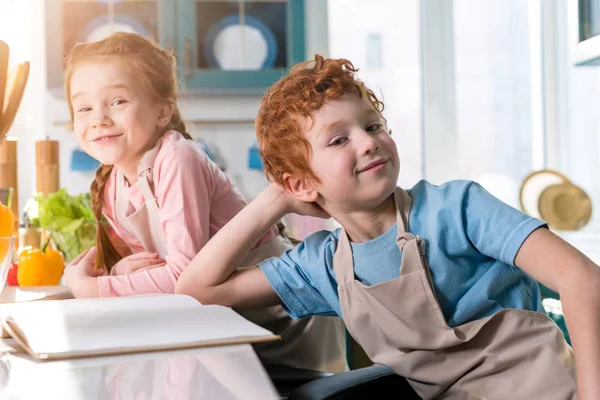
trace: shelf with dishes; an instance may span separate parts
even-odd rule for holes
[[[150,38],[165,48],[173,50],[177,58],[182,91],[191,94],[250,94],[261,93],[284,74],[294,64],[305,59],[305,41],[304,0],[95,0],[45,0],[46,25],[47,69],[49,90],[58,96],[63,96],[64,58],[75,43],[99,40],[117,31],[135,32]]]

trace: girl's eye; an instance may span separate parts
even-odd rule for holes
[[[330,146],[338,146],[346,142],[349,139],[346,137],[339,137],[329,143]]]
[[[372,124],[367,127],[367,132],[375,132],[379,131],[382,127],[384,125],[377,123],[376,124]]]
[[[115,106],[121,105],[127,103],[127,101],[123,99],[117,99],[119,100],[115,100],[112,104],[113,106],[117,105]]]
[[[82,107],[77,110],[78,113],[82,113],[90,111],[92,109],[89,107]]]

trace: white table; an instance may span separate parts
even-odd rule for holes
[[[6,285],[0,293],[0,304],[7,303],[30,301],[39,300],[49,300],[53,299],[56,300],[68,298],[72,298],[70,291],[66,286],[42,286],[20,287],[15,287]]]
[[[15,343],[10,339],[0,340],[0,399],[5,400],[88,400],[156,400],[215,399],[219,400],[266,399],[280,399],[278,394],[251,345],[240,345],[135,354],[105,357],[93,357],[61,361],[37,362],[24,353],[15,352],[10,346]],[[46,299],[58,299],[71,297],[67,287],[56,286],[15,288],[6,286],[0,294],[0,305],[6,303]]]
[[[279,399],[278,394],[250,344],[197,349],[90,358],[62,361],[36,362],[24,354],[3,352],[0,356],[0,400],[43,400],[47,399],[76,400],[131,400],[157,400],[214,399],[218,400],[241,399]]]

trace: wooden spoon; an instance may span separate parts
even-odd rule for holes
[[[10,94],[6,103],[4,113],[2,119],[2,126],[0,126],[0,141],[2,141],[7,133],[13,122],[21,102],[28,78],[30,65],[28,61],[25,62],[16,66],[16,71],[14,71],[14,82],[11,89]],[[11,75],[13,75],[13,71],[11,71]]]

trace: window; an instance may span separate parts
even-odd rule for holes
[[[528,173],[541,168],[554,168],[563,172],[590,194],[595,205],[599,209],[600,182],[592,172],[600,168],[600,68],[574,66],[568,54],[568,36],[572,47],[578,38],[577,0],[565,2],[547,2],[543,0],[456,0],[445,2],[430,0],[409,0],[400,2],[392,0],[328,0],[329,56],[350,59],[360,70],[358,74],[378,94],[382,93],[386,107],[384,113],[394,133],[401,159],[400,186],[409,188],[422,177],[436,184],[452,179],[470,179],[478,181],[495,196],[519,209],[518,193],[521,183]]]
[[[367,53],[366,66],[369,69],[383,68],[382,61],[382,41],[380,33],[371,33],[367,34],[366,41],[366,49]]]
[[[539,149],[543,149],[543,140],[541,136],[542,91],[540,86],[541,64],[538,56],[541,50],[539,14],[540,8],[526,1],[518,0],[488,0],[484,2],[469,0],[454,0],[454,35],[458,178],[478,180],[492,193],[506,202],[518,208],[518,190],[521,182],[534,168],[543,167],[543,155],[539,155]]]

